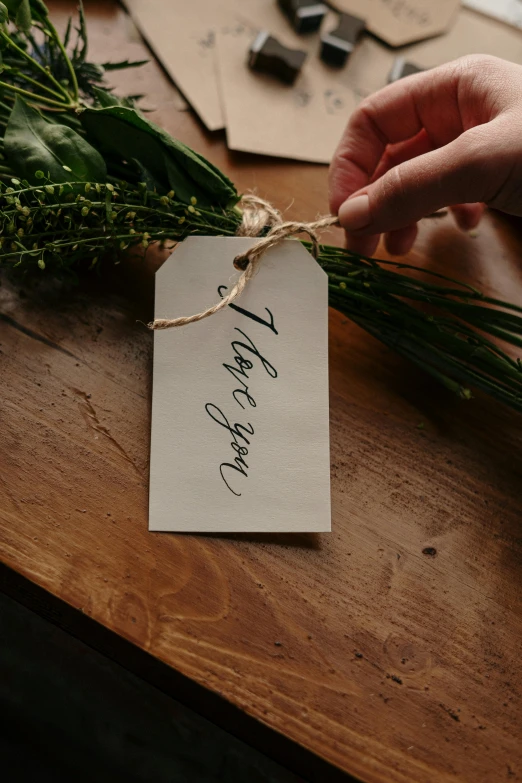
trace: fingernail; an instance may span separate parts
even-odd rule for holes
[[[364,228],[370,224],[370,214],[369,199],[368,195],[362,195],[346,200],[341,206],[338,215],[341,226],[348,231],[355,231]]]

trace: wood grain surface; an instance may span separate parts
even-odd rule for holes
[[[137,321],[149,321],[153,312],[153,262],[129,264],[73,288],[46,281],[0,280],[0,356],[2,376],[0,491],[0,551],[3,564],[257,720],[340,769],[368,783],[427,783],[458,780],[473,783],[522,780],[521,702],[522,576],[522,418],[482,396],[463,403],[332,310],[330,324],[331,441],[333,533],[320,535],[190,536],[147,532],[152,336]],[[242,189],[252,188],[303,220],[326,210],[326,168],[228,153],[222,135],[207,135],[154,61],[136,73],[118,75],[120,88],[146,94],[151,118],[223,167]],[[424,225],[411,261],[473,280],[491,291],[522,303],[522,241],[518,226],[491,214],[472,238],[456,231],[449,217]],[[92,59],[141,58],[145,49],[123,12],[114,2],[87,2]],[[73,3],[50,2],[60,25]]]

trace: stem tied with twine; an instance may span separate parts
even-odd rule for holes
[[[233,301],[239,297],[255,274],[265,253],[270,249],[278,245],[285,239],[300,233],[307,233],[312,243],[311,252],[316,260],[319,254],[319,244],[318,233],[330,227],[338,224],[338,217],[326,216],[312,222],[283,221],[281,213],[268,202],[254,195],[247,195],[242,198],[241,205],[243,212],[242,222],[237,234],[238,236],[253,237],[259,236],[266,227],[271,227],[266,236],[261,238],[254,246],[234,259],[234,267],[243,272],[229,294],[214,305],[197,314],[173,319],[155,319],[148,327],[155,330],[167,329],[182,326],[202,320],[213,315],[226,307]]]

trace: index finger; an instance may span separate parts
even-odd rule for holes
[[[335,215],[341,204],[351,195],[369,184],[388,144],[394,144],[415,137],[424,127],[434,148],[448,143],[462,133],[463,127],[458,98],[459,76],[463,70],[452,63],[437,68],[407,77],[387,86],[364,101],[351,117],[334,157],[330,169],[330,208]]]

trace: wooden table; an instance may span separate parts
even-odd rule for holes
[[[0,539],[3,589],[280,760],[307,779],[325,781],[349,775],[367,782],[522,781],[521,641],[522,637],[522,418],[481,396],[465,404],[332,310],[330,340],[333,533],[321,535],[187,536],[147,532],[152,336],[136,322],[149,320],[153,312],[153,274],[148,264],[123,268],[76,287],[2,279],[0,290],[0,349],[2,366]],[[146,93],[153,119],[223,167],[242,189],[254,188],[293,215],[307,220],[326,210],[326,168],[228,153],[222,134],[207,135],[157,65],[153,61],[138,72],[119,75],[121,88]],[[475,280],[492,291],[522,302],[522,242],[515,228],[499,217],[488,216],[474,239],[457,232],[449,218],[426,225],[411,260]],[[122,10],[113,2],[87,2],[92,59],[141,58],[145,49]],[[60,25],[73,3],[50,3]]]

